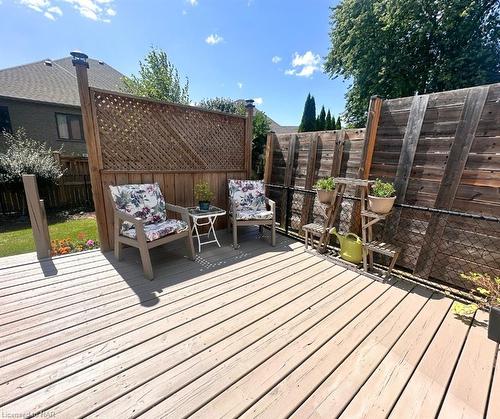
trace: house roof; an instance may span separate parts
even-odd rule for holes
[[[299,127],[297,126],[282,126],[276,122],[272,119],[268,117],[268,118],[270,122],[270,128],[272,132],[273,130],[276,134],[293,133],[297,133]]]
[[[20,66],[0,70],[0,96],[75,106],[80,106],[80,103],[75,70],[72,64],[71,56],[56,60],[44,60]],[[90,86],[107,90],[118,91],[124,90],[123,75],[108,64],[92,59],[88,59],[89,67],[88,74]]]

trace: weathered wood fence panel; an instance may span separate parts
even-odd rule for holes
[[[471,270],[500,276],[500,201],[500,84],[389,100],[372,99],[370,111],[378,122],[365,130],[298,134],[293,164],[289,165],[288,148],[291,134],[274,135],[272,162],[266,165],[265,180],[271,184],[284,184],[286,168],[292,167],[290,185],[300,189],[310,184],[311,166],[315,169],[314,179],[337,173],[341,176],[358,177],[368,172],[370,179],[380,178],[396,183],[399,206],[385,224],[377,225],[377,235],[403,248],[397,264],[422,277],[464,287],[458,273]],[[304,193],[289,191],[293,196],[290,211],[290,227],[298,232],[302,225],[311,220],[303,209]],[[345,200],[338,226],[345,230],[356,230],[357,212],[352,210],[354,201]],[[321,209],[315,197],[312,217],[316,222],[323,219]],[[314,157],[309,153],[311,140],[318,137],[317,153]],[[336,159],[335,147],[343,147],[342,160]],[[281,196],[278,188],[270,189],[270,196]],[[340,162],[340,171],[331,169]],[[448,211],[443,212],[428,210],[424,208]],[[350,218],[351,224],[344,222]]]
[[[310,190],[317,179],[330,176],[356,177],[359,169],[363,147],[364,129],[345,130],[286,134],[271,134],[268,138],[268,143],[273,147],[266,150],[266,156],[271,157],[271,161],[266,161],[266,168],[264,176],[265,181],[269,184],[290,186],[296,190],[288,192],[277,188],[268,188],[270,197],[278,202],[278,220],[281,220],[281,226],[285,227],[286,204],[289,204],[289,227],[299,233],[302,225],[312,221],[318,221],[324,216],[322,207],[314,195],[301,191]],[[349,219],[351,207],[347,202],[339,215],[343,219]]]
[[[379,177],[396,182],[399,203],[487,216],[500,217],[500,94],[500,84],[383,101],[370,178]],[[384,238],[402,247],[403,251],[397,263],[421,277],[437,279],[457,285],[462,285],[457,272],[472,269],[500,275],[500,224],[492,221],[419,211],[410,208],[396,209],[386,224]]]

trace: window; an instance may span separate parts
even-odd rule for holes
[[[82,121],[81,116],[72,114],[68,114],[56,113],[56,119],[58,134],[59,139],[72,140],[83,140]]]
[[[0,106],[0,135],[4,130],[10,133],[12,132],[11,122],[9,113],[8,108],[7,106]]]

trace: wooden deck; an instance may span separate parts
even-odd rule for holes
[[[0,417],[26,417],[42,413],[43,417],[72,418],[87,416],[107,418],[141,417],[150,418],[203,417],[317,417],[472,418],[500,418],[500,359],[497,345],[486,338],[486,313],[479,312],[473,322],[457,319],[450,311],[452,300],[422,286],[395,279],[382,283],[303,251],[303,245],[278,235],[278,247],[272,248],[251,230],[241,237],[241,249],[231,250],[229,237],[221,233],[225,247],[205,247],[195,263],[181,257],[185,249],[159,248],[152,251],[156,277],[151,283],[143,278],[136,249],[125,250],[126,262],[116,263],[111,255],[96,251],[62,257],[40,264],[29,255],[0,259],[0,351]]]

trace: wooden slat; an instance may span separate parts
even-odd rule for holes
[[[439,418],[447,418],[454,419],[458,417],[469,418],[483,418],[487,407],[487,401],[491,380],[493,366],[498,345],[487,337],[487,329],[488,313],[484,311],[477,311],[461,355],[439,413]],[[493,398],[500,397],[500,394],[491,393]]]
[[[291,185],[293,175],[295,156],[296,145],[298,141],[297,135],[291,134],[288,149],[288,156],[286,162],[286,166],[284,179],[283,186],[287,187]],[[281,225],[283,228],[286,224],[286,211],[287,205],[289,198],[289,193],[288,189],[282,189],[281,208]]]
[[[304,188],[307,190],[311,190],[313,186],[316,173],[317,150],[319,138],[318,135],[313,135],[311,139],[308,151],[307,160],[307,165],[305,183]],[[315,196],[306,193],[304,196],[301,215],[300,219],[300,223],[299,230],[305,224],[309,223],[309,215],[311,211]]]
[[[416,152],[422,126],[426,112],[429,98],[429,95],[423,95],[421,96],[415,96],[412,103],[405,133],[403,140],[401,153],[399,159],[398,166],[394,183],[396,194],[396,203],[400,204],[405,203],[406,192],[413,166],[413,162]],[[401,215],[401,209],[395,208],[391,217],[390,222],[385,224],[384,231],[384,240],[388,242],[398,228]]]
[[[497,345],[497,350],[496,361],[494,369],[494,375],[491,386],[490,391],[490,396],[486,414],[486,419],[492,419],[500,417],[500,397],[498,396],[500,393],[500,345]]]
[[[307,294],[309,303],[320,306],[333,299],[332,294],[338,294],[338,290],[346,286],[350,286],[355,275],[338,269],[334,270],[322,264],[313,270],[317,273],[306,277],[302,274],[290,276],[293,294],[289,292],[278,294],[272,298],[276,307],[278,296],[282,298],[281,302],[287,302],[285,306],[264,316],[266,306],[272,307],[268,304],[259,304],[253,312],[254,317],[257,312],[261,317],[257,323],[246,323],[250,318],[247,313],[243,312],[227,320],[223,327],[211,330],[203,345],[198,337],[156,357],[146,361],[136,368],[113,379],[112,385],[124,390],[123,396],[109,403],[118,394],[107,392],[95,400],[100,408],[97,414],[105,417],[114,410],[124,414],[137,406],[135,400],[141,400],[141,408],[148,406],[151,401],[164,398],[168,393],[188,382],[194,376],[235,355],[247,346],[271,333],[279,327],[284,327],[292,319],[297,316],[305,320],[309,317],[307,312],[309,311],[300,297],[291,304],[284,300],[289,296],[293,298],[299,292],[304,292],[306,286],[310,287],[312,292]],[[64,409],[65,405],[72,406],[75,402],[69,402],[56,407],[57,411],[69,416],[74,412]],[[94,390],[108,389],[111,383],[104,383]],[[77,400],[85,400],[85,394],[79,394]],[[189,355],[182,351],[183,347],[189,347]],[[338,283],[331,280],[332,274]],[[214,342],[213,346],[208,346],[208,342]],[[132,392],[127,391],[130,387],[134,388]],[[163,370],[157,369],[160,363]],[[89,390],[88,394],[95,394]],[[230,334],[235,329],[236,333]]]
[[[470,89],[468,92],[456,132],[454,141],[448,157],[442,179],[436,199],[435,208],[448,210],[452,207],[460,181],[475,135],[476,131],[488,93],[488,86],[483,86]],[[437,249],[436,243],[438,243],[444,230],[445,224],[442,216],[434,214],[429,223],[425,235],[424,241],[425,245],[421,249],[414,272],[419,277],[427,278],[432,268],[432,266]]]
[[[341,418],[386,418],[412,374],[422,356],[451,306],[451,300],[435,295],[426,305],[409,327],[405,331],[398,341],[390,350],[383,360],[365,382],[343,411],[344,404],[337,403],[336,387],[332,386],[330,379],[312,395],[296,413],[309,412],[314,406],[318,406],[317,413],[327,412],[330,408],[333,414],[336,408],[343,412]]]
[[[264,415],[275,417],[284,414],[288,416],[293,413],[298,417],[306,417],[322,414],[316,409],[320,405],[324,416],[336,417],[358,387],[362,383],[377,364],[387,353],[403,332],[425,305],[433,292],[420,288],[410,294],[397,305],[395,309],[380,320],[378,312],[373,314],[379,322],[372,320],[359,331],[354,333],[346,329],[323,346],[282,381],[271,390],[246,412],[243,416],[248,418]],[[312,394],[312,398],[323,392],[326,381],[337,402],[336,408],[332,407],[331,402],[327,407],[316,399],[310,405],[310,411],[306,410],[302,404],[306,395]],[[299,411],[295,412],[299,405]]]
[[[358,178],[363,179],[367,179],[369,178],[373,155],[377,137],[377,131],[380,119],[382,100],[379,96],[373,96],[370,100],[368,115],[367,125],[365,133],[365,140],[363,144],[363,149],[361,159],[362,163],[360,166],[358,173]]]
[[[429,347],[397,401],[393,409],[390,413],[390,418],[424,418],[435,417],[439,411],[441,402],[445,396],[448,384],[470,327],[470,321],[458,319],[450,310]]]
[[[267,140],[265,154],[264,181],[265,184],[270,184],[272,178],[273,158],[276,138],[276,134],[273,132],[269,132],[267,135]]]

